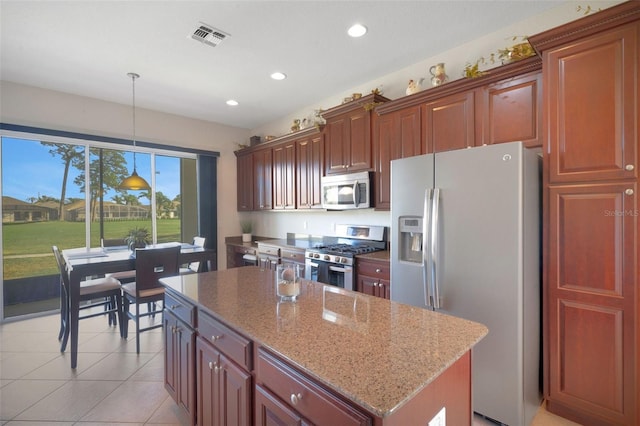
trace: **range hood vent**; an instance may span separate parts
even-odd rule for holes
[[[214,47],[218,45],[228,37],[231,36],[227,33],[226,33],[207,24],[200,22],[196,28],[190,36],[193,39]]]

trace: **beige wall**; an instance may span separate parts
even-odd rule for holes
[[[131,139],[131,106],[112,103],[84,97],[1,81],[0,86],[0,121],[6,123],[120,138]],[[236,143],[248,141],[248,130],[153,111],[136,108],[136,139],[171,146],[178,146],[219,152],[218,171],[218,182],[225,182],[219,186],[218,199],[218,242],[219,265],[224,268],[226,264],[224,240],[225,236],[240,235],[240,229],[236,204],[236,165],[234,151],[237,147]]]

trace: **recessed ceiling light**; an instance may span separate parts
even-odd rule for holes
[[[348,34],[352,37],[360,37],[367,33],[367,29],[364,25],[360,24],[355,24],[348,29]]]
[[[287,77],[286,74],[285,74],[281,72],[275,72],[271,74],[271,78],[275,80],[283,80]]]
[[[226,104],[230,106],[237,106],[238,104],[239,103],[235,100],[231,99],[226,101]]]

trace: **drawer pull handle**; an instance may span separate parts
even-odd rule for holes
[[[302,400],[302,396],[301,393],[295,394],[292,393],[290,397],[290,400],[293,405],[297,405],[300,400]]]
[[[178,308],[179,307],[181,306],[179,305],[171,305],[170,308],[172,310],[174,310]]]
[[[633,171],[634,170],[634,166],[633,164],[629,164],[625,166],[625,170],[629,171]]]
[[[378,273],[382,272],[381,271],[381,269],[377,268],[375,272]]]
[[[222,335],[213,335],[211,338],[212,341],[216,341],[222,338],[224,336]]]

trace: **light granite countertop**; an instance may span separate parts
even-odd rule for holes
[[[303,280],[301,294],[296,302],[279,302],[275,292],[274,272],[254,266],[161,279],[164,285],[182,295],[248,338],[278,354],[319,382],[380,417],[389,415],[407,402],[468,351],[487,334],[487,328],[481,324],[458,318],[315,282]]]

